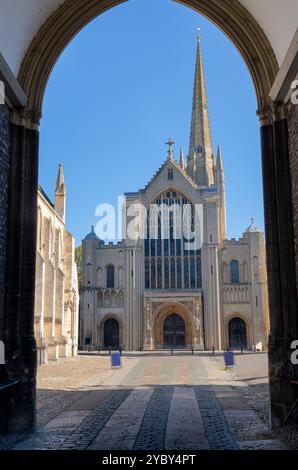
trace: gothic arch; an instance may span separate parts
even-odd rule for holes
[[[48,19],[39,30],[28,48],[22,63],[18,77],[19,81],[28,97],[28,106],[27,119],[38,125],[41,114],[43,97],[46,85],[51,72],[57,60],[64,49],[78,32],[92,20],[107,10],[128,0],[66,0]],[[269,92],[278,71],[278,65],[272,48],[266,36],[260,26],[248,11],[236,0],[220,0],[175,0],[205,16],[227,35],[241,54],[250,72],[255,87],[258,103],[259,112],[262,113],[270,105]]]

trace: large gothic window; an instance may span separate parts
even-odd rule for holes
[[[190,234],[194,232],[197,221],[195,217],[195,212],[193,204],[184,195],[173,189],[170,189],[159,195],[157,199],[153,201],[148,210],[147,229],[147,237],[144,244],[144,249],[145,263],[144,267],[145,273],[145,289],[149,290],[162,289],[195,289],[201,287],[201,249],[195,249],[187,244],[192,241]],[[162,216],[158,209],[162,206],[168,208],[168,216],[162,220]],[[152,218],[151,206],[156,207],[157,213]],[[182,208],[187,206],[189,211],[184,212]],[[185,226],[189,227],[187,235],[184,230]]]

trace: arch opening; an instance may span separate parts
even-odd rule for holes
[[[26,109],[21,112],[16,111],[13,116],[13,120],[16,126],[14,130],[14,140],[18,141],[18,127],[24,125],[29,129],[27,137],[33,137],[26,149],[20,150],[20,161],[30,177],[26,183],[26,189],[22,182],[17,194],[22,194],[15,210],[21,215],[20,206],[25,206],[24,200],[33,201],[29,196],[37,186],[37,174],[35,166],[38,153],[38,138],[37,133],[41,112],[44,90],[49,76],[54,64],[63,49],[83,26],[107,9],[120,4],[123,0],[110,0],[99,2],[94,0],[72,1],[67,0],[49,19],[33,40],[24,59],[19,75],[19,80],[28,96],[28,104]],[[273,129],[268,129],[271,117],[271,102],[269,98],[270,89],[278,70],[277,64],[270,44],[260,27],[249,13],[236,1],[222,0],[219,4],[218,0],[176,0],[181,3],[194,9],[215,23],[234,43],[247,64],[252,76],[258,99],[258,111],[264,127],[262,138],[266,144],[272,137],[267,133]],[[286,205],[282,200],[282,190],[274,187],[274,166],[274,150],[278,149],[282,154],[284,147],[277,141],[279,136],[284,137],[283,129],[279,129],[280,133],[274,139],[272,152],[268,147],[263,150],[265,181],[268,175],[268,182],[265,186],[267,199],[270,193],[270,184],[272,184],[272,203],[267,200],[267,232],[272,233],[278,233],[279,221],[271,218],[269,214],[279,214]],[[34,231],[35,217],[33,213],[35,204],[32,204],[32,210],[28,212],[31,217],[22,226],[21,238],[26,239],[25,235]],[[285,253],[291,241],[291,232],[284,243],[285,249],[281,247],[280,241],[273,238],[270,254]],[[30,348],[34,349],[33,341],[28,339],[32,338],[31,318],[23,333],[24,341],[28,342],[28,358],[31,352]],[[285,213],[288,218],[285,222],[285,227],[292,227],[291,215],[285,208]],[[26,253],[28,258],[32,258],[33,248],[26,250],[21,243],[21,253]],[[279,266],[276,270],[276,277],[283,279],[287,276]],[[34,154],[33,171],[30,172],[28,153]],[[24,268],[17,267],[10,270],[24,273]],[[273,273],[275,268],[274,256],[270,257]],[[28,271],[34,279],[33,273],[34,269],[29,267]],[[18,305],[24,304],[24,298],[19,298]],[[278,291],[276,295],[278,299],[282,297],[282,292]],[[271,208],[277,200],[277,209]],[[23,276],[19,275],[14,277],[22,280]],[[276,322],[281,317],[276,314]],[[288,290],[294,292],[292,285]],[[17,236],[14,245],[19,241]],[[26,311],[31,310],[30,304]],[[15,174],[21,173],[15,170]]]
[[[118,349],[120,345],[120,334],[119,323],[115,318],[110,318],[105,321],[104,326],[104,348]]]
[[[245,321],[242,318],[236,317],[232,319],[231,319],[228,325],[229,341],[229,349],[234,350],[247,349],[247,330]]]
[[[163,328],[163,344],[165,348],[186,348],[185,327],[185,323],[182,317],[175,313],[171,313],[173,314],[168,315],[164,321]]]

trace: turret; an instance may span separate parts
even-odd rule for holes
[[[66,189],[65,185],[63,167],[62,163],[60,163],[59,166],[58,175],[56,183],[55,192],[55,199],[54,206],[55,210],[60,217],[63,221],[65,224],[66,210]]]
[[[183,147],[181,145],[180,152],[180,166],[183,171],[185,170],[186,166],[185,160]]]

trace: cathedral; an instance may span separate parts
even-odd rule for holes
[[[215,155],[213,151],[200,39],[198,37],[192,110],[189,152],[186,159],[182,148],[179,161],[175,160],[173,154],[173,140],[168,141],[169,150],[165,161],[144,189],[125,194],[123,209],[123,242],[105,244],[97,235],[93,227],[82,243],[82,277],[79,337],[80,347],[121,348],[128,350],[151,350],[167,348],[192,348],[199,350],[247,349],[260,351],[266,349],[269,324],[266,265],[264,236],[252,220],[240,239],[227,239],[225,182],[222,156],[219,146]],[[162,206],[168,208],[169,219],[166,232],[163,228],[160,215],[154,216],[153,207],[158,209]],[[181,229],[187,226],[192,234],[196,229],[201,235],[201,243],[187,243],[191,238],[181,235]],[[126,236],[132,212],[135,216],[135,237]],[[174,212],[180,213],[177,218],[181,236],[177,236],[172,217]],[[147,216],[144,223],[143,207]],[[151,230],[154,221],[157,230]],[[187,207],[189,211],[181,210]]]

